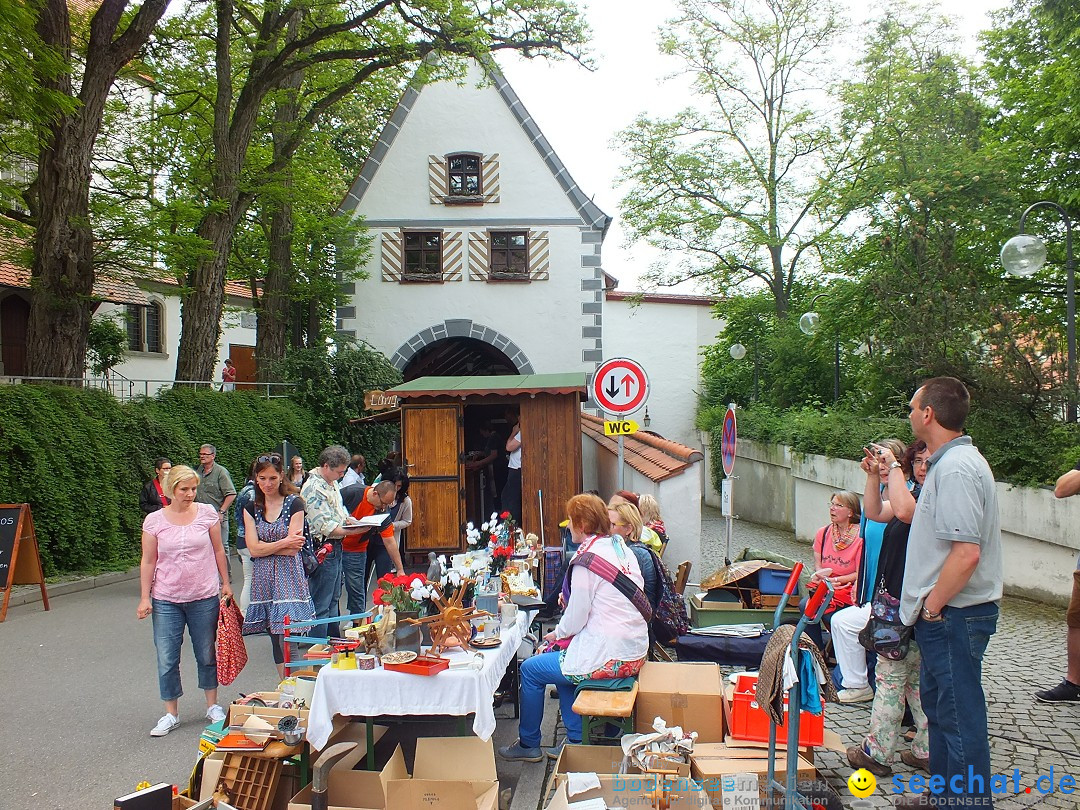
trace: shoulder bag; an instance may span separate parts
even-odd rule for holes
[[[913,628],[902,623],[899,613],[900,601],[886,591],[883,576],[871,602],[871,614],[867,624],[859,634],[859,642],[865,649],[889,660],[897,661],[905,658],[908,653],[913,633]]]

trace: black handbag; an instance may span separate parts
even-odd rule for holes
[[[896,661],[901,660],[907,656],[913,634],[913,628],[904,624],[899,616],[900,601],[887,592],[883,577],[871,602],[871,614],[866,626],[859,633],[859,642],[865,649],[889,660]]]

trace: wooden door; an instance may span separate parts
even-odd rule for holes
[[[12,294],[0,301],[0,346],[2,353],[3,374],[11,376],[20,376],[26,374],[26,337],[30,307],[29,303],[19,295]]]
[[[520,404],[520,420],[522,436],[522,527],[526,533],[533,532],[542,537],[547,546],[559,546],[561,542],[558,524],[566,518],[565,505],[568,499],[581,491],[582,479],[580,404],[576,395],[556,395],[542,393],[522,400]],[[541,533],[541,504],[543,515],[543,533]]]
[[[414,517],[406,537],[406,551],[413,553],[436,550],[458,552],[463,548],[462,513],[464,494],[464,469],[461,459],[463,448],[463,429],[462,406],[458,404],[433,405],[402,405],[402,441],[404,462],[410,479],[410,493],[414,507]]]
[[[255,347],[238,344],[229,344],[229,357],[233,361],[236,371],[236,390],[249,390],[256,387],[250,384],[256,381]]]

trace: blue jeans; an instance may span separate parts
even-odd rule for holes
[[[344,551],[342,555],[342,568],[344,576],[344,584],[347,596],[347,614],[363,613],[366,608],[367,551],[359,552]]]
[[[928,719],[930,774],[945,776],[945,792],[939,797],[939,806],[993,807],[989,781],[991,775],[986,703],[981,681],[982,659],[991,635],[995,632],[999,610],[995,603],[987,603],[963,608],[945,607],[942,621],[928,622],[920,618],[915,626],[916,641],[922,654],[921,677],[921,702]]]
[[[160,697],[164,701],[176,700],[183,694],[179,665],[185,625],[189,631],[198,669],[198,686],[207,691],[218,687],[216,664],[216,636],[220,602],[216,595],[204,599],[181,603],[152,599],[152,617],[154,640],[156,649]]]
[[[576,686],[563,675],[560,666],[560,652],[548,652],[531,657],[520,664],[520,703],[519,740],[522,747],[533,748],[540,746],[540,736],[547,686],[553,685],[558,689],[563,723],[566,729],[567,739],[572,744],[580,743],[582,735],[582,719],[573,710]]]
[[[339,541],[308,580],[309,591],[314,605],[316,619],[329,619],[339,616],[339,603],[342,584],[342,549]],[[323,626],[327,637],[341,636],[338,623],[334,622]],[[324,633],[316,631],[311,634],[320,638]]]

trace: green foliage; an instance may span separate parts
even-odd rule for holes
[[[16,385],[0,387],[0,501],[31,504],[46,574],[123,569],[139,562],[142,515],[139,506],[140,489],[153,474],[153,460],[160,455],[195,467],[199,445],[208,442],[218,446],[218,459],[238,483],[253,458],[288,438],[306,455],[319,453],[325,442],[310,411],[288,400],[263,400],[252,394],[176,389],[155,400],[141,400],[122,404],[105,392],[52,386]]]
[[[354,425],[348,422],[363,415],[364,393],[370,390],[383,390],[401,382],[401,375],[381,353],[366,344],[342,342],[338,344],[335,351],[328,354],[320,349],[301,349],[290,351],[284,360],[275,366],[274,372],[283,378],[295,381],[297,385],[292,396],[302,407],[314,414],[317,427],[334,442],[344,444],[351,452],[363,454],[369,461],[383,458],[398,433],[398,424]]]
[[[127,337],[126,330],[110,317],[95,317],[91,322],[88,333],[87,352],[87,361],[94,375],[102,375],[122,361],[127,347]]]

